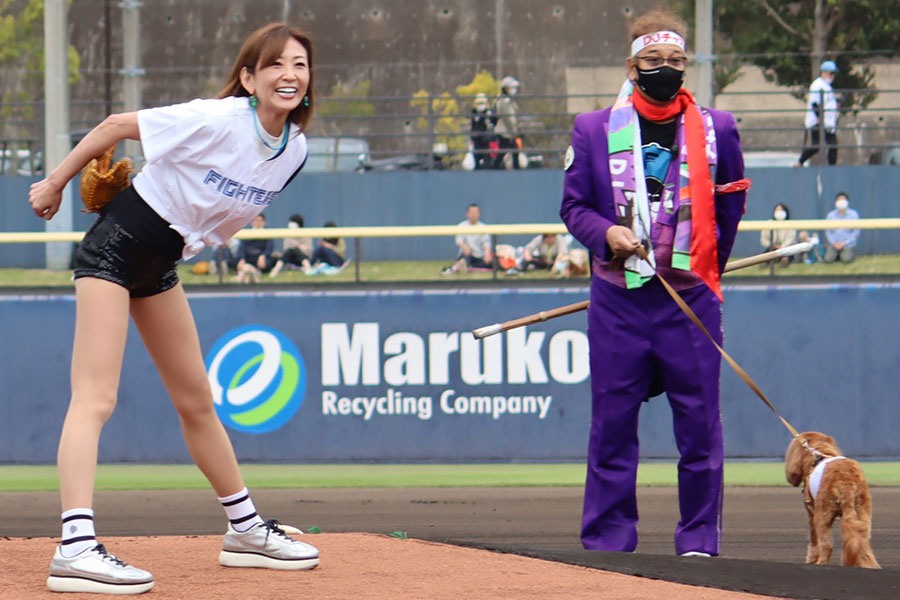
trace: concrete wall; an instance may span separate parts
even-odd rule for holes
[[[521,93],[542,95],[615,94],[624,76],[624,59],[628,52],[628,19],[658,4],[650,0],[383,0],[154,0],[143,5],[140,18],[143,99],[147,105],[167,104],[217,94],[243,40],[252,30],[272,20],[287,20],[309,31],[316,44],[315,74],[318,97],[330,96],[337,84],[351,88],[363,82],[371,83],[370,96],[378,98],[374,120],[314,118],[311,132],[317,135],[365,135],[374,150],[401,152],[428,150],[431,139],[413,140],[417,111],[412,111],[408,98],[421,89],[438,96],[470,82],[475,74],[485,69],[498,78],[511,73],[522,82]],[[69,40],[81,60],[80,80],[71,86],[72,131],[82,131],[98,123],[110,110],[121,109],[123,77],[117,72],[123,65],[122,10],[115,1],[76,0],[69,13]],[[880,96],[870,108],[877,109],[854,121],[849,114],[841,124],[856,127],[842,136],[842,143],[877,144],[897,140],[897,94]],[[747,138],[754,145],[800,146],[803,133],[781,130],[802,129],[800,113],[785,115],[746,115],[748,125],[762,120],[778,131],[757,132]],[[0,79],[0,97],[17,102],[38,102],[42,96],[40,75],[21,64],[8,66]],[[42,140],[42,107],[36,103],[32,110],[4,107],[16,116],[0,124],[0,138]],[[801,108],[786,92],[766,82],[759,68],[747,67],[743,76],[728,91],[782,91],[787,108]],[[900,89],[900,65],[886,60],[874,65],[879,89]],[[750,105],[754,110],[768,108],[772,96],[723,97],[719,107]],[[567,109],[572,113],[597,107],[597,98],[571,98]],[[559,112],[562,99],[557,103],[523,102],[523,111]],[[846,151],[841,159],[863,164],[868,153]],[[532,122],[538,132],[545,125],[546,114]],[[893,134],[877,128],[893,123]],[[111,6],[107,20],[103,6]]]
[[[309,226],[319,226],[331,219],[341,226],[418,225],[455,224],[464,219],[465,207],[471,202],[480,203],[485,223],[559,223],[558,213],[564,172],[552,170],[530,170],[526,171],[318,173],[299,175],[267,212],[269,226],[285,226],[291,213],[300,212]],[[745,219],[769,219],[775,204],[782,201],[790,207],[793,218],[823,218],[832,207],[835,193],[846,190],[861,217],[897,217],[896,190],[900,188],[900,169],[891,166],[828,167],[824,168],[781,168],[748,170],[752,183]],[[452,238],[363,239],[361,260],[449,260],[456,254]],[[44,224],[34,217],[26,201],[30,178],[0,178],[0,231],[34,231]],[[0,246],[0,267],[43,267],[45,250],[38,244]],[[857,248],[861,254],[900,253],[900,230],[863,231]],[[735,257],[759,253],[759,233],[739,233],[734,252]],[[95,217],[75,211],[74,230],[86,230]],[[515,244],[526,243],[528,236],[506,236],[500,241]]]
[[[146,99],[165,102],[187,98],[218,89],[243,40],[252,30],[270,21],[287,20],[310,32],[316,45],[316,77],[324,94],[338,81],[351,84],[371,79],[375,96],[408,96],[421,88],[441,93],[469,81],[478,70],[486,69],[498,76],[514,73],[531,92],[549,93],[562,90],[563,73],[557,71],[558,65],[587,60],[619,61],[627,49],[626,17],[645,10],[653,4],[646,0],[584,2],[570,0],[343,0],[225,0],[221,1],[181,0],[156,3],[152,11],[147,3],[141,13],[143,64],[148,70],[144,91]],[[103,62],[103,28],[98,26],[102,8],[101,2],[81,2],[81,8],[71,13],[71,41],[83,56],[85,98],[95,99]],[[119,65],[122,48],[120,10],[113,10],[113,65]]]
[[[590,409],[585,312],[476,342],[469,332],[472,328],[587,298],[587,289],[456,292],[383,291],[367,293],[194,294],[190,297],[221,420],[226,424],[241,460],[279,461],[432,460],[580,460],[586,451]],[[895,433],[900,407],[894,400],[900,379],[896,363],[896,324],[900,318],[900,285],[817,287],[725,287],[725,347],[755,379],[786,418],[799,430],[816,429],[833,435],[847,454],[859,457],[900,457],[900,441]],[[0,417],[0,462],[52,463],[69,394],[68,377],[75,308],[72,296],[34,297],[0,296]],[[189,462],[174,410],[136,331],[130,331],[117,408],[101,439],[100,461]],[[790,437],[778,419],[725,365],[722,373],[722,409],[728,457],[781,457]],[[677,457],[666,398],[660,395],[641,408],[641,454],[645,457]],[[253,364],[275,360],[269,375]]]
[[[370,81],[372,97],[401,97],[396,106],[382,105],[378,114],[409,112],[409,96],[422,89],[438,96],[466,84],[481,70],[489,71],[498,79],[511,73],[523,83],[522,93],[565,94],[564,64],[619,63],[628,48],[626,17],[644,12],[654,4],[649,0],[605,0],[594,2],[568,0],[155,0],[144,3],[140,13],[141,41],[140,62],[147,72],[142,82],[143,98],[148,105],[168,104],[217,94],[247,34],[268,22],[285,20],[309,32],[316,46],[315,75],[319,98],[330,94],[336,84],[351,86]],[[80,80],[71,87],[73,131],[88,128],[104,118],[107,93],[115,108],[121,108],[123,78],[117,73],[123,64],[122,9],[113,1],[107,23],[103,0],[76,0],[69,11],[69,40],[81,59]],[[39,80],[23,70],[15,77],[0,78],[0,98],[7,91],[25,92],[11,97],[24,101],[41,99]],[[0,137],[42,138],[39,108],[33,122],[5,133],[0,125]],[[377,121],[365,125],[369,132],[384,132]],[[351,136],[355,124],[350,121],[341,134]],[[393,133],[402,133],[402,127],[392,121]],[[108,78],[108,62],[113,74]]]

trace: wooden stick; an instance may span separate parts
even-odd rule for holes
[[[508,330],[541,322],[562,316],[585,310],[589,307],[591,301],[587,300],[554,309],[544,311],[520,318],[479,328],[471,332],[476,339],[481,339]],[[794,255],[811,250],[814,245],[812,242],[803,242],[761,254],[737,260],[727,263],[724,269],[725,273],[785,257]]]
[[[476,339],[481,339],[507,330],[529,325],[587,309],[591,301],[587,300],[542,312],[502,323],[498,323],[477,329],[472,332]]]
[[[727,263],[724,269],[725,273],[747,267],[778,259],[784,257],[791,256],[811,250],[814,245],[812,242],[803,242],[784,247],[776,250],[737,260]]]

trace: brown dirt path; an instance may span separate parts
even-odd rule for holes
[[[418,540],[404,540],[376,534],[325,534],[304,536],[304,541],[314,542],[321,550],[324,562],[313,571],[291,572],[251,569],[228,569],[215,562],[222,541],[219,536],[175,536],[107,539],[110,549],[134,563],[153,572],[157,583],[147,598],[190,600],[294,597],[345,600],[353,598],[375,600],[404,598],[437,600],[464,599],[519,600],[527,598],[581,600],[612,598],[619,600],[764,600],[763,596],[682,585],[542,560]],[[0,569],[0,600],[61,598],[44,587],[48,558],[56,541],[46,538],[0,540],[0,554],[15,558],[15,568],[6,559]],[[97,599],[95,594],[66,594],[65,599]]]

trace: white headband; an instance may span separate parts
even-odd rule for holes
[[[633,40],[631,47],[631,56],[635,56],[641,51],[651,45],[664,44],[672,44],[678,46],[685,51],[685,41],[683,37],[677,33],[670,31],[659,31],[640,36]]]

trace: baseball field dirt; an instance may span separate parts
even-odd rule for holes
[[[204,599],[248,597],[498,599],[544,598],[687,599],[731,600],[770,597],[799,599],[890,600],[900,599],[900,488],[873,488],[873,547],[883,569],[878,571],[839,567],[840,535],[836,530],[833,567],[805,566],[806,518],[796,488],[727,488],[722,555],[716,558],[682,558],[674,555],[672,535],[677,518],[677,491],[673,488],[639,488],[638,498],[641,515],[639,549],[633,554],[582,551],[578,537],[581,488],[454,488],[254,490],[254,497],[261,514],[311,531],[302,538],[321,549],[321,566],[305,573],[221,568],[216,562],[225,520],[212,491],[97,492],[95,502],[97,533],[111,552],[154,573],[156,586],[147,597]],[[49,561],[59,534],[57,494],[20,492],[0,495],[0,599],[59,598],[44,587]]]

